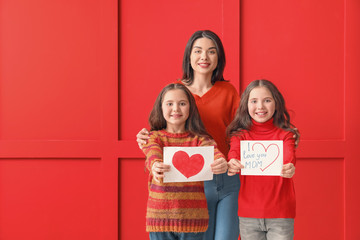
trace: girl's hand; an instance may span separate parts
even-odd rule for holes
[[[136,135],[137,139],[136,140],[140,149],[142,149],[142,145],[146,144],[148,139],[149,139],[149,131],[145,128],[144,128]]]
[[[283,165],[282,172],[281,171],[281,176],[285,178],[292,178],[294,176],[295,172],[295,165],[294,167],[293,163],[290,163]]]
[[[226,172],[228,168],[227,163],[227,162],[224,158],[220,158],[216,160],[210,165],[211,167],[211,169],[214,174],[221,174]]]
[[[160,183],[160,181],[163,177],[164,179],[164,172],[166,172],[170,171],[170,165],[165,164],[160,162],[155,162],[152,167],[151,172],[153,176],[155,181]]]
[[[235,159],[230,159],[230,161],[228,163],[228,175],[231,176],[232,176],[240,172],[241,169],[244,168],[244,167],[239,160]]]

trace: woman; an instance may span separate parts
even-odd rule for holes
[[[224,49],[220,39],[214,32],[207,30],[195,32],[190,38],[186,46],[183,61],[183,79],[178,81],[187,87],[193,95],[200,113],[200,116],[207,130],[217,143],[218,147],[223,154],[227,155],[229,147],[226,141],[226,127],[232,120],[234,116],[240,100],[236,89],[228,82],[224,80],[223,73],[226,61]],[[210,220],[208,229],[206,233],[206,240],[221,239],[232,240],[238,239],[239,233],[239,222],[237,213],[238,209],[238,195],[240,187],[240,182],[238,176],[229,176],[226,174],[227,168],[227,162],[223,160],[217,160],[212,165],[212,170],[215,175],[212,181],[205,181],[205,191],[208,207]],[[143,129],[137,134],[137,140],[140,146],[146,142],[148,131]],[[158,169],[159,173],[164,170]]]

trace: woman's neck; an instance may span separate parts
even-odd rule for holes
[[[213,85],[212,86],[211,80],[211,76],[205,75],[196,75],[198,76],[194,76],[194,80],[191,85],[187,86],[192,93],[197,95],[201,97],[202,96],[208,91],[210,90]]]

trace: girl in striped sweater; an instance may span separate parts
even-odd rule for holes
[[[168,84],[160,93],[155,102],[153,109],[150,114],[149,121],[151,129],[148,142],[144,145],[142,149],[146,156],[146,168],[150,171],[148,183],[149,191],[146,219],[146,229],[150,234],[150,240],[175,239],[197,239],[202,240],[207,229],[209,217],[205,195],[203,182],[191,182],[163,183],[164,172],[170,171],[170,166],[163,163],[163,147],[170,146],[181,146],[185,147],[198,146],[214,146],[214,160],[223,160],[224,156],[217,148],[214,140],[212,140],[206,131],[201,120],[193,97],[189,90],[182,84]]]

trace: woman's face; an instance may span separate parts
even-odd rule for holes
[[[195,41],[191,50],[190,61],[192,68],[194,72],[194,76],[199,75],[209,75],[211,76],[213,72],[216,68],[218,63],[218,55],[215,44],[214,43],[211,39],[205,38],[200,38],[196,40]]]

